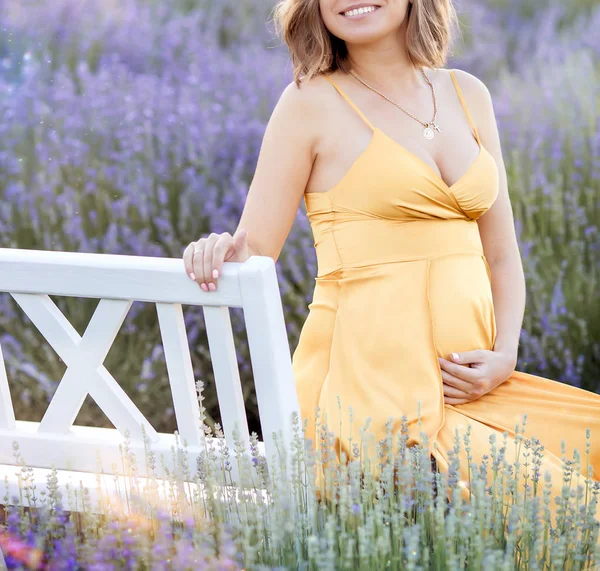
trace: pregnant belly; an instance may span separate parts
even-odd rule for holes
[[[489,270],[484,257],[475,255],[455,255],[432,260],[429,275],[429,299],[431,310],[434,342],[439,355],[448,358],[450,352],[457,352],[478,349],[492,349],[495,341],[496,327]]]

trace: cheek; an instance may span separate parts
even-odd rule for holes
[[[321,18],[325,26],[329,31],[329,32],[338,37],[341,31],[339,19],[333,9],[330,2],[326,0],[322,0],[319,5]]]

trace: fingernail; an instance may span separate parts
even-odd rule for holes
[[[213,269],[212,276],[215,279],[217,279],[219,274],[217,269]]]
[[[215,291],[216,289],[216,287],[214,283],[209,283],[208,286],[211,291]]]
[[[451,353],[451,356],[454,361],[458,361],[459,359],[459,355],[455,353]]]
[[[207,287],[206,283],[202,283],[201,286],[202,290],[204,291],[208,291],[208,287]]]
[[[189,274],[190,280],[191,278],[194,282],[196,279],[196,277],[194,273],[192,272],[190,272]]]

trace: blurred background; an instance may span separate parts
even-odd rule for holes
[[[275,0],[0,0],[0,247],[178,257],[189,242],[207,234],[235,231],[253,174],[266,123],[279,96],[293,76],[287,50],[275,36],[270,14]],[[517,369],[600,392],[599,220],[600,216],[600,4],[595,0],[460,0],[455,4],[461,23],[447,67],[464,69],[482,79],[491,91],[501,138],[517,232],[526,275],[528,297]],[[176,430],[155,306],[136,301],[104,363],[158,431]],[[66,367],[8,294],[0,294],[0,338],[18,419],[40,421]],[[290,346],[293,353],[312,298],[317,267],[312,235],[303,203],[277,265]],[[185,306],[186,323],[196,378],[204,381],[208,425],[220,420],[201,307]],[[260,432],[242,309],[231,309],[250,429]],[[98,301],[52,297],[82,335]],[[112,426],[89,396],[75,423]]]

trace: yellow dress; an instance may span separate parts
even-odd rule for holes
[[[316,249],[318,269],[313,297],[292,361],[302,417],[309,420],[305,436],[316,443],[315,412],[318,405],[322,422],[327,419],[327,430],[334,433],[336,454],[340,447],[350,458],[349,435],[356,444],[361,440],[360,429],[369,417],[373,445],[385,437],[387,420],[393,417],[392,432],[399,432],[403,413],[409,419],[409,446],[421,441],[420,429],[429,436],[429,449],[441,472],[447,472],[456,428],[461,436],[461,480],[469,480],[462,436],[471,424],[471,459],[479,465],[483,455],[491,453],[489,437],[495,433],[499,450],[504,430],[509,434],[506,460],[515,461],[514,429],[528,413],[524,437],[536,436],[545,447],[540,482],[543,486],[545,470],[552,472],[553,496],[559,495],[562,484],[561,440],[565,440],[569,460],[575,447],[581,452],[584,473],[586,427],[592,430],[591,462],[595,480],[600,480],[600,395],[556,381],[517,371],[497,388],[477,400],[461,405],[445,404],[438,355],[450,360],[450,353],[495,347],[496,327],[489,270],[476,220],[492,206],[498,194],[499,180],[495,159],[482,145],[454,74],[450,73],[464,112],[481,151],[460,179],[449,187],[431,167],[372,124],[331,78],[326,77],[373,131],[371,142],[338,184],[326,192],[306,193],[304,198]],[[422,426],[417,426],[419,402]],[[353,407],[352,431],[348,407]]]

